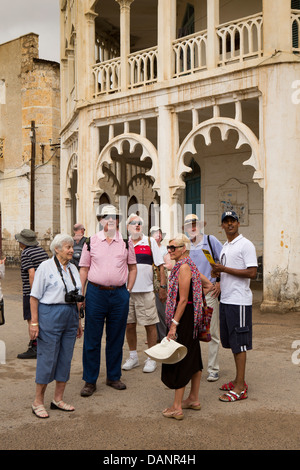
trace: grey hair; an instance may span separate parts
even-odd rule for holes
[[[135,213],[131,213],[133,214],[130,214],[126,222],[126,225],[128,225],[132,219],[137,218],[139,218],[142,223],[143,226],[144,222],[142,218],[138,215]]]
[[[61,250],[63,245],[67,243],[72,243],[70,244],[74,245],[74,241],[72,237],[70,235],[66,234],[57,234],[54,238],[50,245],[50,249],[53,255],[57,254],[56,253],[55,249],[60,250]]]

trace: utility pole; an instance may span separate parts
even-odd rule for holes
[[[36,149],[36,144],[35,121],[31,121],[30,135],[31,145],[31,169],[30,192],[30,229],[34,231],[35,231],[35,171]]]

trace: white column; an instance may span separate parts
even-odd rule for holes
[[[206,58],[207,68],[210,69],[217,67],[219,55],[219,43],[218,38],[216,33],[216,29],[219,24],[219,0],[207,0],[207,39]]]
[[[291,14],[291,0],[263,0],[263,47],[264,55],[268,56],[276,51],[292,53],[292,37]]]
[[[119,3],[120,7],[120,45],[121,67],[121,90],[125,92],[128,88],[129,82],[129,73],[128,56],[130,53],[130,5],[135,0],[114,0]]]
[[[300,104],[293,100],[293,90],[292,85],[299,76],[296,64],[285,64],[267,70],[263,80],[266,85],[263,94],[263,115],[264,125],[263,144],[265,151],[264,223],[264,267],[263,302],[261,307],[262,311],[286,311],[292,308],[300,308],[300,261],[299,238],[300,215],[299,200],[299,186],[300,164],[299,154],[300,144],[299,124],[300,116]]]
[[[172,46],[172,42],[176,37],[176,0],[158,0],[158,81],[168,80],[172,78],[174,71],[174,58]]]
[[[158,123],[158,154],[159,162],[160,184],[160,193],[161,213],[160,218],[162,231],[167,233],[167,237],[174,236],[174,226],[176,225],[177,217],[177,207],[175,207],[176,200],[172,199],[172,192],[171,183],[174,177],[175,165],[175,158],[178,147],[178,128],[176,125],[176,115],[169,106],[163,104],[159,106]]]

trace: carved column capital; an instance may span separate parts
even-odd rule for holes
[[[129,8],[131,4],[134,0],[115,0],[120,6],[121,9],[125,8]]]

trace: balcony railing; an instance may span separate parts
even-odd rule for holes
[[[216,34],[219,41],[219,54],[216,62],[219,67],[261,57],[263,53],[263,14],[259,13],[234,21],[219,25],[216,30]],[[172,78],[176,78],[197,73],[207,69],[208,35],[206,30],[175,40],[172,44],[173,62]],[[156,83],[158,75],[158,49],[157,46],[133,53],[128,56],[128,81],[127,88],[130,89]],[[96,64],[91,68],[94,76],[94,97],[105,94],[121,91],[121,61],[119,57]],[[294,53],[300,53],[300,10],[291,10],[291,24],[293,35],[293,49]]]
[[[206,58],[207,36],[207,32],[203,31],[173,41],[173,52],[175,59],[175,66],[174,77],[179,77],[188,74],[197,72],[206,69]]]
[[[262,36],[263,17],[261,13],[256,15],[247,17],[236,21],[220,25],[217,29],[217,34],[220,39],[220,56],[219,65],[225,65],[237,61],[242,62],[248,59],[251,59],[259,57],[263,55]]]
[[[128,60],[130,72],[130,79],[129,88],[133,88],[146,85],[151,84],[157,81],[157,63],[158,47],[153,47],[144,50],[133,53],[129,55]]]

